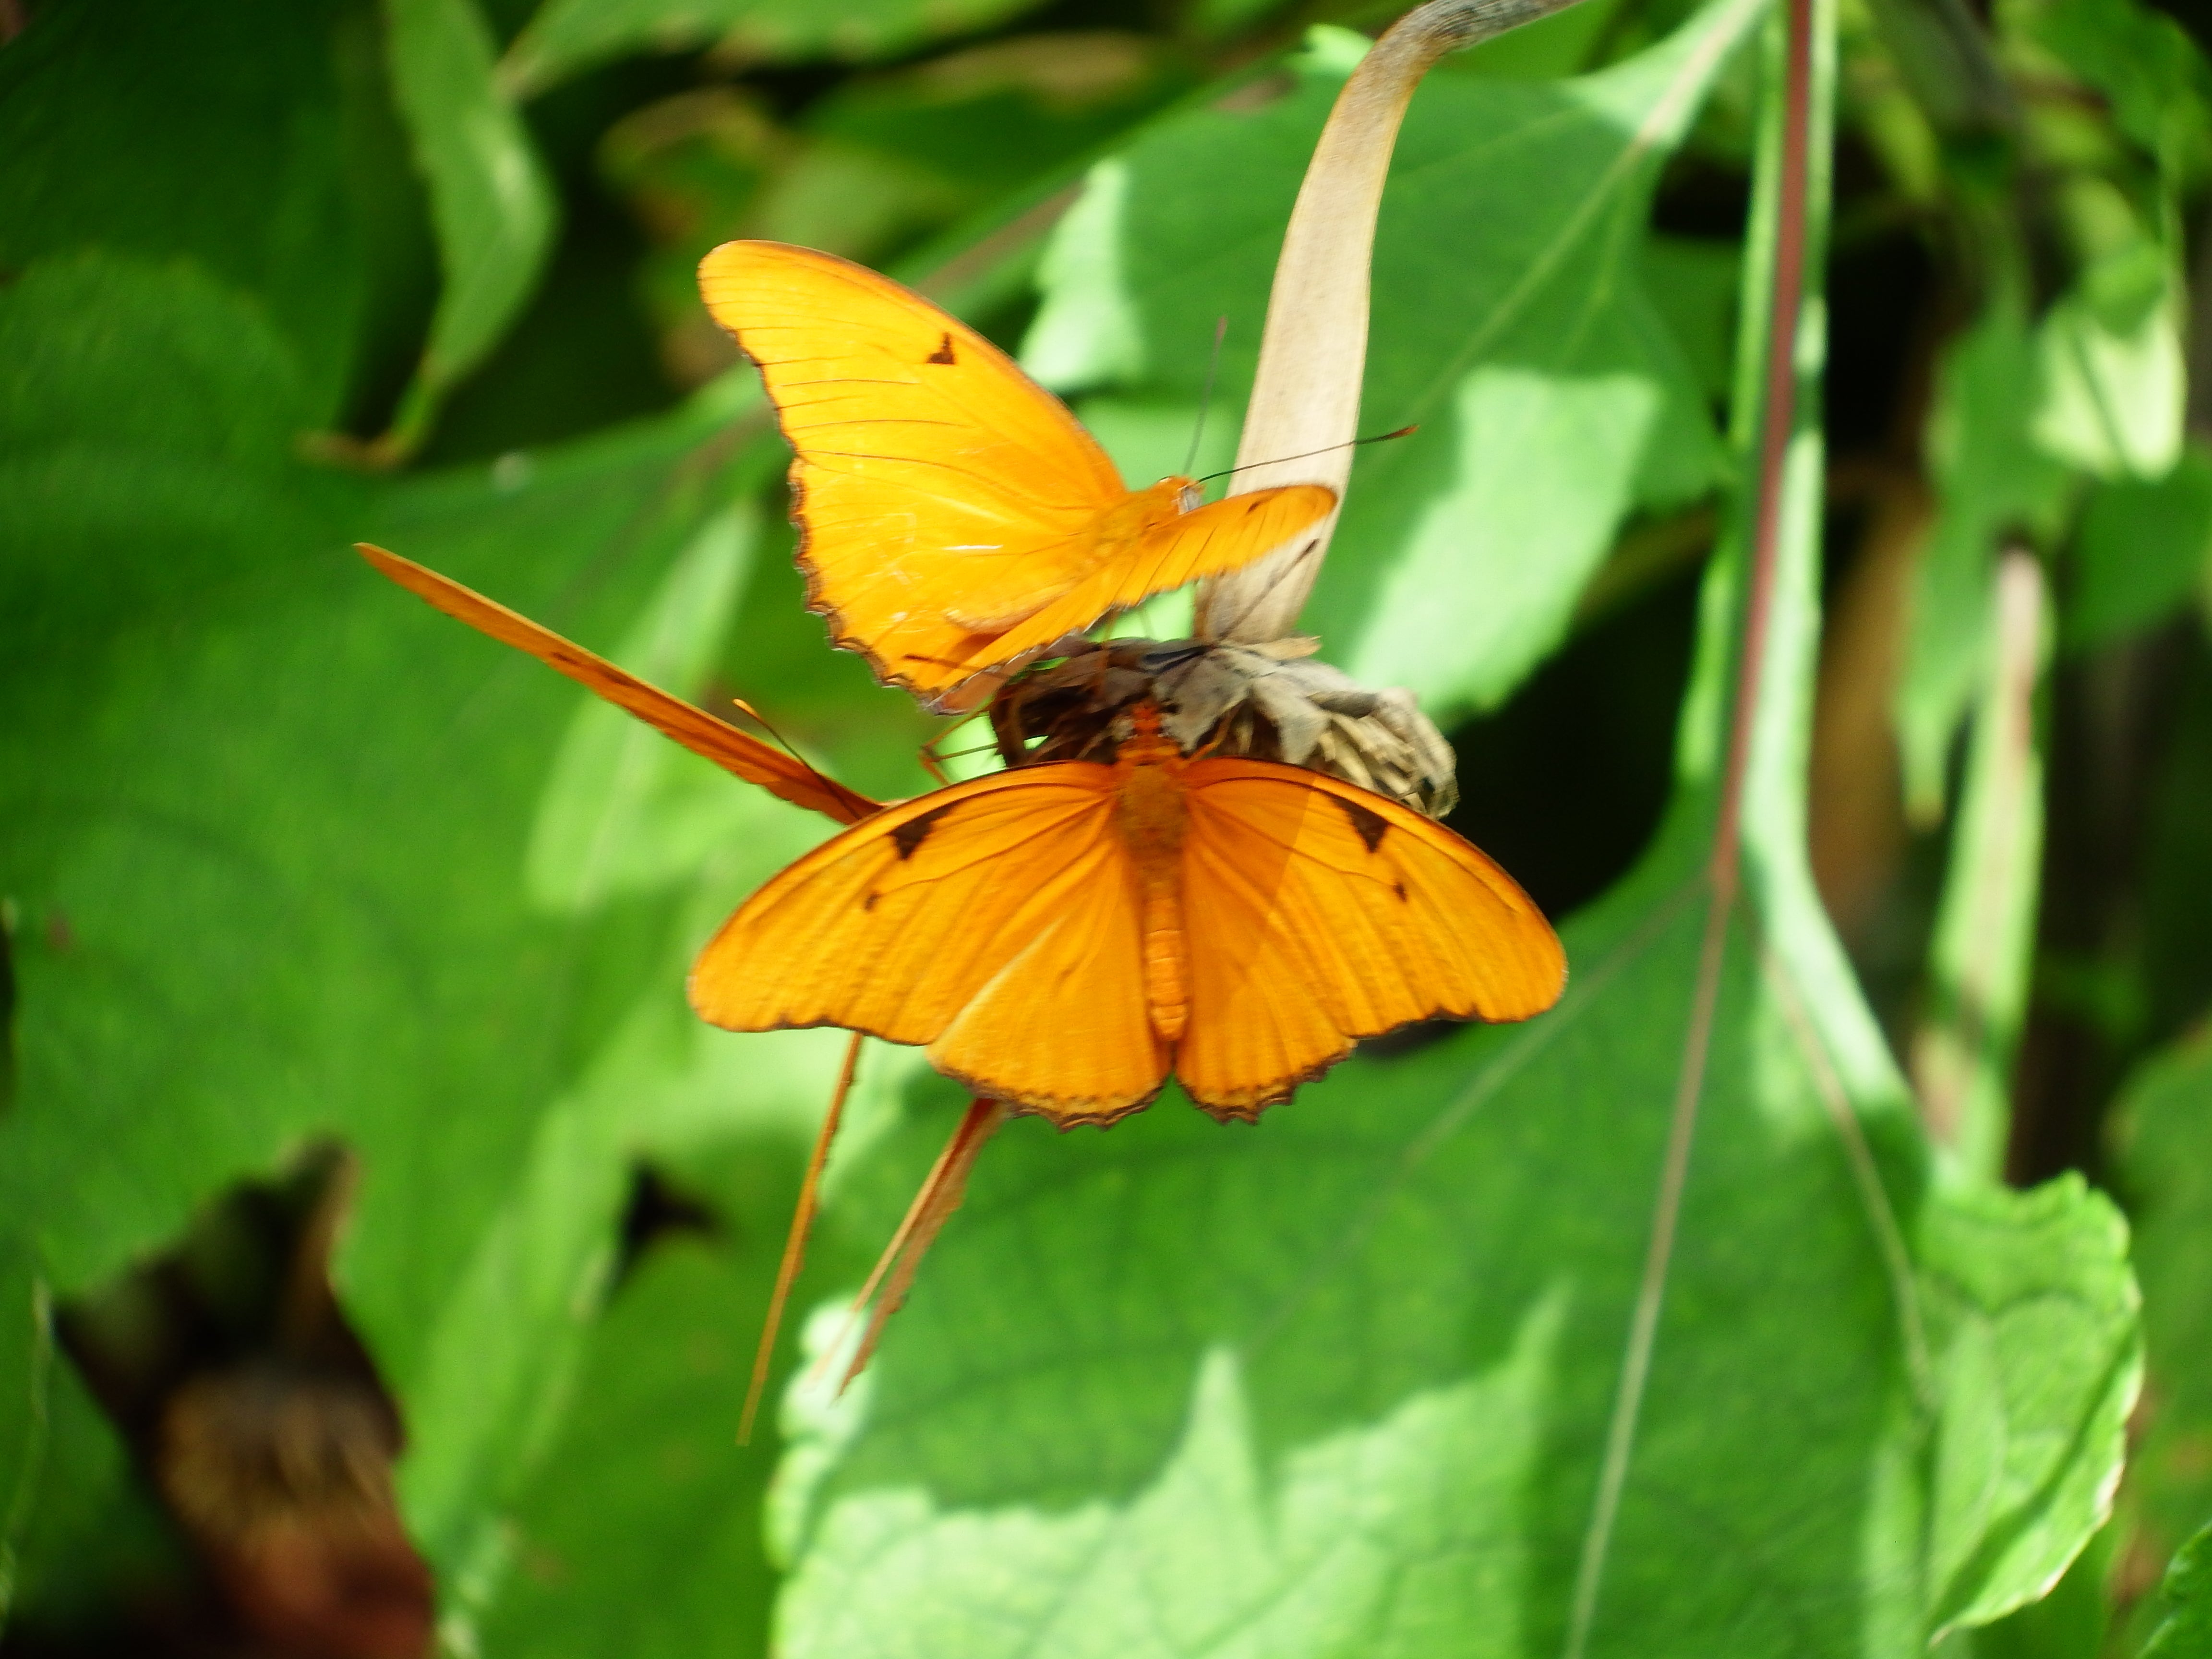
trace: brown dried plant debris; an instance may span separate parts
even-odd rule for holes
[[[1319,641],[1296,635],[1260,645],[1192,640],[1162,641],[1136,638],[1070,643],[1070,655],[1012,681],[991,704],[990,715],[1000,752],[1009,765],[1062,760],[1109,760],[1127,730],[1126,710],[1146,698],[1161,706],[1164,730],[1184,750],[1278,761],[1314,769],[1395,799],[1433,817],[1446,815],[1458,799],[1453,751],[1406,690],[1370,690],[1313,655]]]

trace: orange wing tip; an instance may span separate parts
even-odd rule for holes
[[[412,586],[406,580],[406,573],[423,569],[418,564],[380,546],[364,541],[354,543],[355,550],[380,573],[404,586]]]

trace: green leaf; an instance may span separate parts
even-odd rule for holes
[[[694,1058],[637,1037],[644,986],[684,1024],[682,968],[719,909],[805,840],[768,824],[704,860],[701,878],[552,915],[531,898],[526,857],[581,690],[418,605],[359,564],[343,541],[364,533],[443,567],[590,641],[632,623],[663,580],[696,598],[730,480],[713,410],[558,452],[394,485],[333,477],[261,457],[250,467],[166,454],[127,417],[112,440],[28,447],[0,501],[30,559],[11,561],[0,794],[10,826],[0,878],[16,910],[20,1087],[0,1130],[0,1212],[27,1235],[57,1296],[81,1292],[173,1236],[210,1192],[276,1165],[308,1135],[333,1133],[362,1153],[366,1177],[337,1271],[343,1300],[406,1413],[412,1449],[401,1475],[410,1523],[453,1584],[471,1581],[504,1503],[545,1440],[607,1256],[639,1120]],[[210,399],[186,412],[211,433],[229,431],[250,386],[186,375]],[[26,1536],[49,1537],[48,1511],[80,1487],[81,1459],[40,1486]],[[695,1135],[738,1111],[727,1083],[710,1099],[678,1092]],[[178,347],[149,359],[191,368],[201,313],[180,300]],[[179,511],[186,479],[214,504],[196,525]],[[818,1110],[835,1054],[802,1067]],[[28,1398],[20,1354],[0,1395]],[[821,656],[819,626],[793,610]]]
[[[1928,465],[1938,490],[1939,514],[1913,576],[1905,656],[1893,703],[1909,813],[1923,823],[1941,815],[1949,745],[1980,681],[1988,641],[1992,569],[2001,537],[2048,535],[2063,500],[2065,470],[2041,449],[2029,428],[2044,384],[2033,349],[2013,301],[2001,297],[1948,349],[1939,370],[1936,406],[1927,431]]]
[[[0,564],[0,598],[9,615],[21,690],[71,654],[76,673],[88,672],[101,638],[162,606],[189,616],[191,596],[231,576],[241,540],[264,548],[311,536],[315,499],[346,486],[303,475],[289,463],[290,442],[310,411],[292,350],[259,303],[191,263],[88,251],[38,261],[0,293],[0,346],[13,370],[0,391],[0,537],[9,554]],[[46,689],[65,695],[76,688],[56,682]]]
[[[641,1658],[763,1651],[774,1578],[763,1540],[763,1500],[777,1448],[764,1431],[749,1449],[735,1445],[735,1427],[807,1139],[811,1139],[848,1039],[840,1032],[786,1033],[777,1041],[704,1029],[677,996],[663,994],[641,1012],[633,1084],[650,1098],[633,1116],[636,1150],[707,1212],[706,1234],[678,1233],[652,1243],[587,1336],[567,1422],[517,1498],[507,1534],[508,1563],[480,1632],[487,1652],[599,1655],[615,1647]],[[912,1053],[875,1045],[862,1060],[831,1186],[896,1118],[902,1086],[919,1067]],[[856,1273],[873,1250],[817,1228],[809,1271]],[[774,1376],[781,1382],[793,1362],[787,1336]]]
[[[1739,328],[1735,311],[1741,280],[1741,250],[1733,244],[1655,234],[1646,240],[1641,257],[1644,283],[1654,304],[1679,343],[1699,387],[1716,403],[1724,400],[1731,386],[1733,352]]]
[[[2166,1614],[2142,1654],[2142,1659],[2203,1659],[2212,1653],[2212,1526],[2206,1527],[2177,1553],[2160,1589],[2160,1599]]]
[[[185,1575],[183,1549],[100,1406],[94,1401],[72,1365],[47,1351],[29,1374],[16,1370],[17,1352],[5,1354],[10,1391],[30,1384],[33,1413],[20,1423],[36,1433],[36,1457],[12,1495],[11,1534],[0,1549],[8,1582],[0,1587],[0,1622],[29,1638],[112,1613],[118,1598],[170,1593]],[[7,1416],[15,1419],[16,1400],[9,1400]]]
[[[809,137],[866,148],[926,170],[973,205],[1015,190],[1112,139],[1192,83],[1192,72],[1180,58],[1142,35],[1082,33],[1034,34],[942,55],[911,69],[853,78],[808,109],[799,125]]]
[[[1930,1339],[1942,1362],[1942,1419],[1936,1444],[1932,1500],[1931,1613],[1940,1629],[1976,1626],[2042,1596],[2106,1516],[2142,1370],[2136,1287],[2127,1259],[2127,1225],[2112,1205],[2071,1173],[2023,1195],[1993,1188],[1960,1188],[1929,1210],[1921,1241]]]
[[[486,1652],[554,1659],[619,1652],[641,1659],[730,1659],[763,1653],[774,1579],[761,1540],[761,1510],[774,1448],[736,1446],[734,1425],[776,1261],[770,1243],[748,1236],[739,1255],[720,1242],[680,1239],[653,1248],[592,1333],[566,1430],[516,1507],[511,1571],[481,1634]]]
[[[860,61],[899,56],[937,39],[986,29],[1034,7],[1040,0],[853,0],[830,8],[812,0],[545,0],[512,46],[501,70],[503,80],[528,97],[597,62],[641,52],[674,52],[718,43],[723,50],[753,60],[790,61],[824,58]]]
[[[2106,1652],[2113,1619],[2107,1584],[2113,1572],[2115,1546],[2124,1524],[2117,1520],[2103,1528],[2043,1597],[1987,1626],[1959,1633],[1935,1650],[1944,1659],[2100,1659]]]
[[[112,444],[244,465],[276,462],[312,417],[295,354],[273,327],[265,307],[217,280],[199,265],[88,249],[36,262],[0,293],[0,356],[10,368],[0,388],[0,440],[12,450],[35,445]]]
[[[647,890],[693,875],[714,847],[737,840],[760,812],[782,805],[763,793],[731,788],[726,773],[605,702],[589,696],[578,707],[557,755],[532,827],[526,870],[536,902],[556,914],[588,912],[624,892]],[[704,521],[673,565],[645,614],[611,656],[619,665],[663,687],[696,687],[703,681],[740,600],[759,531],[757,509],[748,501]]]
[[[1711,571],[1670,822],[1636,872],[1565,931],[1573,978],[1560,1007],[1520,1028],[1462,1031],[1404,1058],[1358,1055],[1249,1131],[1207,1123],[1170,1098],[1102,1138],[1016,1120],[989,1149],[872,1369],[841,1402],[801,1386],[787,1407],[799,1443],[778,1483],[775,1542],[793,1563],[776,1631],[781,1652],[1011,1655],[1917,1654],[1946,1626],[1988,1620],[2039,1593],[2101,1522],[2134,1383],[2134,1305],[2117,1215],[2074,1180],[2024,1196],[1936,1180],[1903,1086],[1814,896],[1803,859],[1804,752],[1818,586],[1820,299],[1807,295],[1778,554],[1761,630],[1747,630],[1746,555],[1759,514],[1747,487]],[[1764,633],[1742,788],[1746,896],[1716,914],[1712,837],[1729,774],[1728,692],[1747,632]],[[848,1189],[855,1232],[884,1234],[953,1115],[939,1087]],[[1770,95],[1752,247],[1771,246],[1780,120]],[[1746,271],[1754,388],[1773,278],[1763,254]],[[1740,413],[1738,456],[1758,454],[1757,397]]]
[[[0,1630],[5,1629],[20,1592],[21,1536],[33,1510],[47,1451],[53,1353],[50,1306],[32,1249],[19,1237],[0,1235],[0,1377],[14,1395],[0,1417]]]
[[[1644,289],[1641,258],[1652,183],[1715,73],[1756,14],[1741,3],[1709,9],[1658,47],[1603,73],[1559,84],[1435,76],[1415,98],[1401,137],[1379,225],[1364,419],[1375,428],[1421,422],[1418,435],[1364,452],[1310,615],[1322,622],[1332,655],[1358,678],[1411,686],[1440,720],[1499,701],[1565,635],[1576,599],[1631,511],[1696,497],[1719,471],[1704,392]],[[1045,301],[1024,348],[1024,364],[1054,386],[1195,403],[1217,316],[1230,318],[1217,406],[1236,409],[1248,389],[1281,230],[1320,125],[1363,42],[1317,31],[1287,92],[1268,102],[1229,100],[1169,118],[1092,172],[1083,198],[1061,222],[1040,271]]]
[[[2090,649],[2158,623],[2199,592],[2212,578],[2212,454],[2194,445],[2185,451],[2174,469],[2162,478],[2099,483],[2089,493],[2072,550],[2070,587],[2062,615],[2062,640],[2071,649]]]
[[[2212,151],[2212,77],[2196,44],[2174,18],[2130,0],[2061,0],[2023,10],[2019,22],[2069,71],[2108,96],[2116,125],[2160,162],[2171,186],[2185,186],[2201,175]]]
[[[523,122],[494,82],[494,39],[474,0],[383,0],[391,77],[421,173],[428,185],[444,280],[415,385],[395,421],[395,433],[409,446],[423,435],[438,399],[487,356],[529,299],[551,243],[556,213],[555,196]]]
[[[2152,237],[2140,235],[2091,264],[2075,289],[2054,304],[2038,328],[2038,346],[2045,396],[2034,420],[2034,438],[2051,454],[2103,478],[2157,477],[2170,471],[2180,454],[2186,379],[2182,335],[2182,285],[2172,253]]]

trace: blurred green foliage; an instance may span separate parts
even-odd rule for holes
[[[2212,1003],[2212,493],[2189,327],[2212,82],[2190,36],[2137,0],[1822,7],[1813,124],[1825,147],[1780,550],[1745,782],[1746,866],[1694,1118],[1677,1113],[1744,595],[1773,280],[1778,14],[1759,0],[1593,0],[1441,66],[1408,112],[1378,238],[1365,425],[1422,431],[1364,453],[1308,623],[1354,674],[1415,688],[1460,747],[1467,828],[1564,922],[1574,986],[1543,1020],[1378,1043],[1253,1130],[1219,1127],[1170,1099],[1108,1136],[1005,1130],[870,1372],[839,1401],[781,1360],[781,1439],[731,1440],[785,1218],[844,1039],[710,1031],[684,1005],[684,964],[731,904],[827,831],[380,582],[345,550],[370,538],[447,572],[708,706],[743,695],[817,763],[879,796],[918,792],[926,722],[805,614],[768,410],[690,287],[697,256],[733,234],[800,240],[893,270],[1018,351],[1138,478],[1179,465],[1226,315],[1209,454],[1231,453],[1284,218],[1328,106],[1384,15],[1258,1],[252,0],[208,13],[131,0],[20,0],[0,7],[0,846],[10,1071],[0,1120],[0,1620],[10,1652],[247,1650],[179,1486],[173,1419],[117,1411],[179,1297],[245,1268],[192,1256],[228,1195],[340,1142],[360,1178],[328,1267],[339,1305],[406,1426],[398,1513],[438,1582],[440,1644],[464,1655],[1397,1655],[2192,1652],[2197,1549],[2166,1561],[2211,1514],[2212,1073],[2192,1024]],[[800,1300],[817,1352],[960,1104],[911,1054],[869,1048]],[[1965,1155],[1925,1115],[1940,1037],[1994,1127]],[[2007,549],[2032,554],[2048,606],[2010,659],[1996,572]],[[1680,1215],[1651,1301],[1655,1206]]]

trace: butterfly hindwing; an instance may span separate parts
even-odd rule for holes
[[[1058,1125],[1109,1122],[1149,1103],[1164,1083],[1172,1056],[1152,1027],[1146,996],[1140,905],[1127,855],[1117,836],[1109,834],[1087,850],[1085,870],[1058,902],[1053,918],[968,1004],[927,1050],[932,1066],[980,1094],[1045,1116]]]
[[[1088,576],[998,637],[994,648],[1009,658],[1049,646],[1066,635],[1081,632],[1103,616],[1200,579],[1242,568],[1322,519],[1335,507],[1335,493],[1322,485],[1291,485],[1228,498],[1171,519],[1138,540],[1109,550]]]
[[[1344,1056],[1356,1040],[1433,1016],[1516,1021],[1549,1007],[1564,985],[1565,961],[1549,924],[1510,877],[1461,837],[1407,807],[1330,777],[1264,761],[1208,759],[1190,765],[1183,884],[1191,1017],[1176,1070],[1192,1098],[1220,1115],[1250,1115]]]

